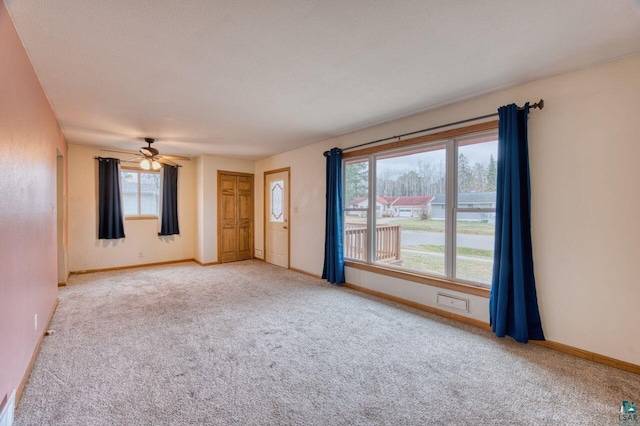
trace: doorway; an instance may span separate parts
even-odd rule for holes
[[[67,279],[66,256],[65,256],[63,232],[64,220],[64,211],[65,207],[64,198],[64,160],[62,155],[57,148],[56,151],[56,218],[57,240],[57,274],[58,286],[66,285]]]
[[[254,175],[245,173],[218,171],[218,259],[222,263],[253,259],[254,233]]]
[[[265,261],[272,264],[286,268],[289,268],[290,258],[290,223],[289,219],[290,193],[290,168],[284,168],[265,172],[264,182],[265,218],[264,222],[265,236]]]

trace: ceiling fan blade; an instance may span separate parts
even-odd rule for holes
[[[176,163],[165,158],[156,157],[156,160],[161,163],[164,164],[172,166],[178,166],[180,165]]]
[[[134,151],[120,150],[115,149],[101,148],[101,151],[110,152],[120,153],[124,153],[134,155],[138,155],[140,154]]]
[[[171,160],[175,160],[190,161],[191,159],[192,158],[183,156],[165,155],[157,155],[156,158],[162,158]]]
[[[143,159],[139,156],[131,158],[130,158],[126,160],[122,160],[120,161],[127,162],[139,162]]]

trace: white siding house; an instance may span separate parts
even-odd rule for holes
[[[478,192],[474,193],[458,193],[458,207],[462,208],[495,209],[496,205],[496,192]],[[477,222],[482,222],[495,223],[495,212],[460,212],[457,219],[462,221]],[[435,220],[445,220],[445,194],[438,194],[431,202],[431,218]]]

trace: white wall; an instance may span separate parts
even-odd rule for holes
[[[196,232],[197,236],[196,240],[195,259],[201,262],[204,257],[204,240],[202,237],[204,230],[204,179],[203,156],[201,155],[195,159],[196,169],[196,181],[197,223]]]
[[[637,194],[640,184],[640,109],[637,105],[640,94],[640,55],[492,93],[297,149],[256,162],[256,218],[263,218],[262,179],[263,171],[291,166],[291,266],[318,275],[322,272],[324,235],[325,165],[322,152],[334,146],[345,147],[385,137],[493,112],[498,106],[514,102],[519,104],[544,98],[545,109],[531,111],[529,124],[534,258],[540,310],[547,339],[633,363],[640,363],[640,340],[633,338],[633,326],[640,323],[640,279],[636,267],[639,258],[640,224],[640,198]],[[348,282],[436,307],[435,289],[428,286],[347,268]],[[470,317],[488,322],[488,299],[466,295],[470,300]],[[256,248],[263,248],[263,223],[256,220]],[[299,212],[293,214],[293,206],[298,206]]]
[[[246,173],[254,173],[254,161],[232,159],[212,156],[213,155],[202,155],[197,158],[198,182],[197,188],[198,210],[198,249],[196,255],[196,259],[203,263],[218,262],[217,231],[217,178],[218,170],[239,172]]]
[[[69,236],[70,270],[75,271],[106,268],[194,258],[196,243],[196,167],[194,162],[183,161],[178,176],[178,207],[180,235],[158,237],[158,220],[124,220],[126,239],[114,240],[97,240],[97,163],[94,156],[108,156],[96,148],[69,144],[69,204]],[[131,157],[126,154],[107,153],[111,156],[124,159]],[[139,257],[139,252],[143,252],[143,257]]]
[[[217,171],[221,170],[248,173],[254,173],[254,162],[203,155],[188,162],[182,161],[178,181],[178,204],[180,235],[165,237],[158,237],[158,220],[125,220],[125,240],[97,240],[97,168],[95,156],[105,156],[105,152],[93,147],[69,145],[69,209],[70,271],[77,271],[134,265],[194,258],[203,263],[218,262],[217,245]],[[123,159],[130,158],[127,154],[108,153],[108,155]],[[141,251],[144,257],[139,257]]]
[[[289,220],[290,238],[290,267],[321,275],[324,253],[325,201],[325,166],[323,152],[336,142],[328,141],[323,143],[319,143],[271,157],[256,162],[255,171],[255,216],[256,220],[255,241],[255,248],[264,250],[264,172],[290,166],[291,170],[290,181],[290,216]]]

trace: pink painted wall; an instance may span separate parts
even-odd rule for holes
[[[64,156],[64,186],[66,194],[66,170],[67,146],[57,121],[3,1],[0,1],[0,400],[18,388],[57,299],[57,227],[56,214],[56,148]],[[66,217],[63,223],[64,244],[66,248]],[[34,314],[38,315],[38,330],[34,329]]]

